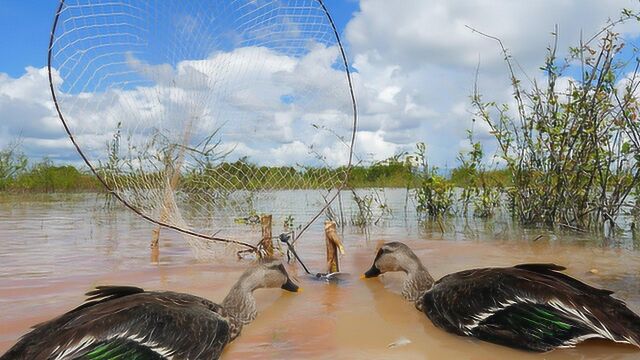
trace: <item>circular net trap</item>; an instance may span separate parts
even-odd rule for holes
[[[147,220],[183,233],[200,256],[220,254],[222,250],[254,249],[260,238],[259,214],[272,214],[274,231],[297,229],[299,235],[318,218],[344,185],[351,161],[356,121],[356,111],[348,65],[335,27],[321,0],[247,0],[225,1],[197,0],[166,1],[120,0],[62,0],[55,17],[49,51],[49,72],[52,95],[59,115],[73,143],[85,162],[114,197]]]

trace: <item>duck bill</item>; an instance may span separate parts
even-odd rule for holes
[[[286,290],[292,292],[297,292],[299,291],[299,287],[295,284],[288,278],[287,277],[287,281],[280,287],[284,290]]]
[[[379,276],[381,273],[379,269],[375,266],[375,263],[374,263],[369,270],[364,273],[364,277],[367,278],[371,278]]]

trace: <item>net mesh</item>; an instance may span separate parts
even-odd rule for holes
[[[137,0],[66,0],[61,2],[54,22],[49,53],[49,71],[52,94],[61,119],[74,144],[88,165],[111,192],[127,206],[148,220],[183,232],[199,255],[217,255],[221,250],[251,248],[259,237],[247,227],[261,212],[290,217],[277,210],[283,206],[275,201],[296,201],[295,191],[316,191],[325,199],[332,199],[344,183],[351,161],[356,115],[349,71],[337,33],[323,3],[318,0],[151,1]],[[303,229],[321,213],[324,204],[311,200],[307,205],[312,209],[295,214],[297,224]]]

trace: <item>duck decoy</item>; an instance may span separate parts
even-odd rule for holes
[[[2,356],[0,360],[21,359],[39,360],[44,359],[84,359],[91,360],[114,359],[218,359],[225,346],[239,335],[243,326],[255,319],[257,312],[253,291],[259,288],[281,288],[295,293],[300,289],[291,280],[281,261],[269,261],[253,266],[244,272],[220,305],[203,298],[188,294],[165,291],[146,291],[140,288],[125,286],[101,286],[87,293],[89,297],[82,305],[50,321],[37,325]]]
[[[482,268],[463,271],[447,275],[435,282],[423,264],[408,246],[398,241],[385,244],[378,249],[373,265],[362,277],[367,278],[376,277],[385,272],[400,271],[407,273],[402,292],[404,298],[413,302],[418,310],[425,313],[435,326],[457,335],[474,337],[486,341],[514,348],[533,351],[544,352],[559,348],[570,348],[587,339],[598,338],[640,347],[640,317],[630,310],[623,301],[613,298],[610,291],[593,287],[560,272],[566,268],[553,264],[524,264],[502,268]]]

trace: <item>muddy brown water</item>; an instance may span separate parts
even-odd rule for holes
[[[640,313],[640,252],[624,247],[610,246],[565,236],[561,238],[547,237],[536,242],[518,232],[497,236],[493,233],[480,234],[464,240],[417,231],[415,226],[392,225],[384,227],[372,227],[367,237],[357,228],[347,228],[343,235],[347,253],[342,259],[342,270],[351,274],[350,280],[338,285],[314,281],[305,276],[299,266],[291,264],[289,270],[304,289],[303,293],[293,294],[274,289],[255,291],[260,314],[223,353],[225,359],[640,359],[640,353],[631,347],[591,341],[572,349],[558,350],[544,354],[533,354],[448,334],[432,325],[428,319],[400,296],[402,274],[388,274],[377,279],[361,280],[357,276],[369,267],[378,241],[402,240],[413,248],[435,278],[467,268],[490,266],[506,266],[524,262],[554,262],[568,267],[567,273],[591,284],[611,289],[635,311]],[[249,262],[228,257],[215,261],[196,260],[181,235],[166,231],[162,232],[159,263],[151,263],[148,245],[152,226],[120,208],[106,212],[99,196],[0,197],[0,354],[7,349],[33,325],[71,309],[83,301],[83,293],[97,285],[126,284],[147,288],[187,292],[220,301]],[[316,226],[299,244],[299,252],[311,268],[319,270],[324,264],[324,245],[320,228]],[[407,340],[408,344],[390,348],[389,344]]]

